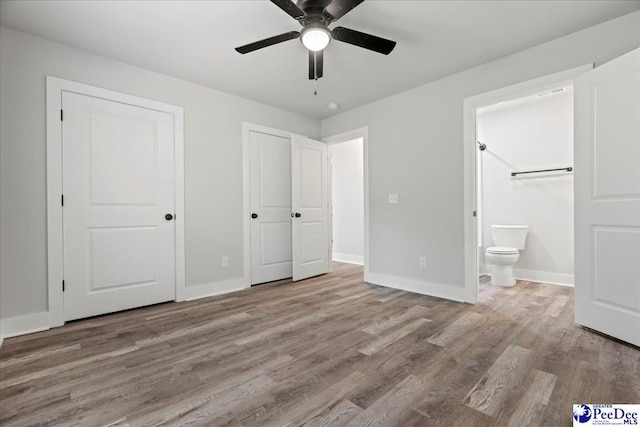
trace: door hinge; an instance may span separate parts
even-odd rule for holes
[[[64,195],[61,195],[61,206],[64,206]]]
[[[61,108],[60,113],[60,120],[63,121],[63,111]]]
[[[62,290],[64,293],[65,289],[65,282],[63,279],[62,284]]]
[[[478,216],[476,214],[476,212],[474,209],[473,213],[473,217],[474,217]]]

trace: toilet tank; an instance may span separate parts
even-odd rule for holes
[[[504,247],[511,247],[520,250],[525,249],[526,238],[529,226],[525,225],[492,225],[491,228],[495,246]]]

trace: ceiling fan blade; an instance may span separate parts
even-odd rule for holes
[[[316,52],[309,50],[309,80],[313,80],[323,77],[323,51],[316,51]]]
[[[291,31],[286,33],[285,33],[265,39],[242,46],[235,49],[238,53],[244,54],[289,40],[291,40],[299,37],[299,31]]]
[[[288,14],[295,19],[299,20],[305,17],[305,12],[300,9],[293,1],[289,0],[272,0],[270,1]]]
[[[380,53],[387,55],[394,49],[396,42],[368,34],[342,27],[337,27],[332,30],[332,37],[337,40],[357,46]]]
[[[346,14],[365,0],[333,0],[325,9],[325,15],[329,20],[333,21],[337,20]]]

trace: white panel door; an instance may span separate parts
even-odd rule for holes
[[[287,138],[253,131],[249,132],[250,149],[251,239],[251,285],[292,277],[291,237],[291,140]]]
[[[174,141],[173,118],[171,114],[63,91],[62,100],[64,119],[62,123],[63,143],[63,174],[64,278],[65,282],[64,303],[65,321],[142,306],[175,299],[175,256],[174,221],[165,215],[174,213]]]
[[[636,345],[640,347],[640,49],[637,49],[578,77],[575,82],[575,317],[577,323]]]
[[[327,144],[294,134],[291,145],[291,168],[292,210],[294,216],[292,222],[292,240],[293,280],[300,280],[329,272],[329,228],[327,179],[328,167]]]

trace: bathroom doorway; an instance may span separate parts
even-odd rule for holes
[[[484,140],[478,136],[478,131],[485,132],[482,128],[478,129],[478,115],[507,111],[510,106],[526,106],[528,101],[550,99],[564,95],[569,95],[575,79],[593,68],[592,63],[464,99],[464,149],[465,191],[464,204],[465,216],[465,286],[466,302],[477,303],[480,287],[480,273],[488,273],[484,266],[485,248],[494,244],[490,225],[529,225],[521,262],[519,257],[513,265],[516,277],[525,271],[525,279],[571,285],[571,276],[575,273],[569,268],[552,271],[536,270],[535,262],[539,261],[532,250],[531,256],[525,257],[526,246],[534,242],[533,247],[541,247],[538,224],[534,223],[530,213],[525,212],[519,217],[493,217],[494,224],[484,225],[488,200],[480,190],[490,183],[481,180],[490,180],[485,176],[479,179],[480,171],[489,164],[501,165],[503,185],[511,192],[522,189],[544,195],[543,187],[560,188],[551,185],[554,179],[571,180],[574,172],[565,170],[524,174],[517,173],[573,166],[569,158],[549,159],[541,144],[543,127],[530,122],[530,130],[523,138],[528,145],[523,151],[530,152],[526,158],[519,160],[511,158],[511,154],[499,154],[501,142],[487,140],[489,133],[484,134]],[[517,212],[525,192],[518,192],[520,198],[500,207],[504,213]],[[515,129],[502,128],[504,140],[513,140],[516,136]],[[551,262],[552,257],[543,251],[542,259]],[[571,136],[569,153],[573,154],[573,136]],[[548,197],[543,206],[552,203],[553,197]],[[554,277],[536,273],[557,273]],[[573,124],[568,122],[567,126],[572,132]],[[480,144],[484,144],[486,148],[482,151]],[[517,144],[513,144],[509,149],[513,150]],[[566,228],[574,228],[568,223]]]
[[[476,109],[477,156],[476,163],[477,225],[479,285],[513,286],[517,280],[570,286],[574,285],[573,134],[573,84],[561,84],[535,93],[483,106]]]
[[[638,324],[640,309],[636,299],[639,280],[637,262],[640,251],[640,222],[636,214],[639,204],[640,178],[637,117],[640,112],[639,84],[640,80],[640,49],[635,49],[594,68],[589,64],[464,99],[464,158],[465,290],[466,301],[473,303],[478,301],[479,277],[478,256],[478,239],[476,225],[477,181],[476,168],[478,146],[476,113],[480,108],[573,85],[574,93],[573,117],[575,137],[573,152],[575,164],[574,191],[574,227],[575,288],[572,288],[575,320],[577,324],[635,345],[640,345],[639,329],[628,326]],[[490,141],[482,141],[490,149]]]

